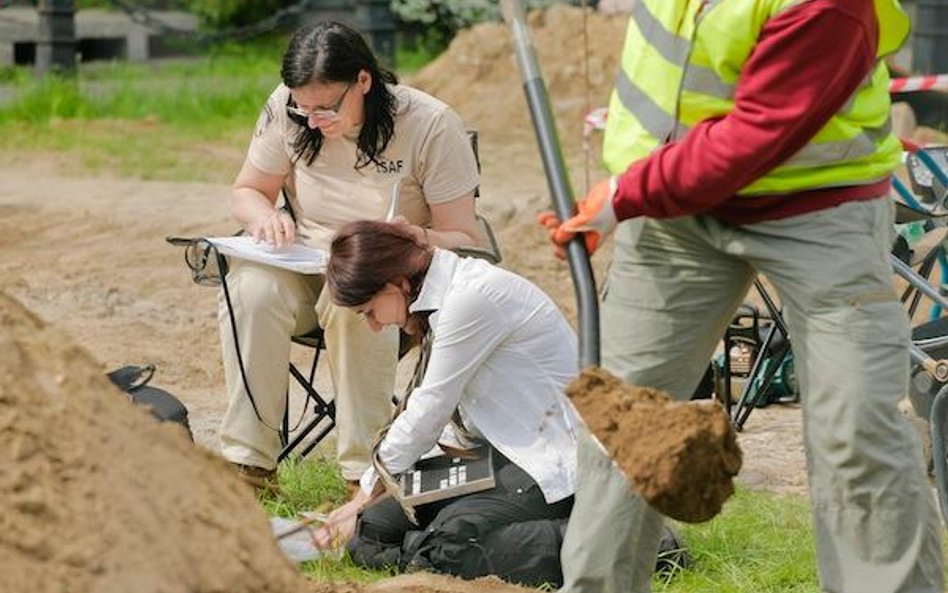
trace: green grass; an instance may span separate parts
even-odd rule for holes
[[[149,179],[226,182],[233,179],[243,159],[243,153],[264,100],[279,82],[280,40],[256,43],[240,53],[233,47],[222,47],[203,57],[146,64],[102,63],[83,65],[74,80],[51,76],[39,81],[22,68],[6,74],[0,104],[0,148],[6,160],[27,159],[53,152],[75,165],[69,173],[102,174]]]
[[[53,152],[69,162],[71,174],[110,175],[176,181],[230,182],[237,173],[259,112],[269,94],[279,83],[279,70],[286,39],[273,37],[246,44],[219,47],[201,57],[141,64],[119,62],[82,64],[75,78],[48,77],[39,81],[26,67],[0,69],[0,149],[5,160],[28,159]],[[399,48],[398,55],[407,72],[421,67],[433,57],[423,49]]]
[[[412,46],[404,44],[396,48],[396,62],[398,66],[397,70],[400,77],[414,73],[420,70],[437,57],[438,53],[420,43],[417,43]]]
[[[327,512],[347,501],[346,484],[335,462],[325,457],[313,459],[303,460],[291,459],[281,464],[278,471],[280,489],[278,495],[263,495],[259,501],[268,515],[294,518],[304,511],[314,511]],[[300,568],[303,574],[316,581],[340,581],[369,582],[392,576],[389,572],[367,570],[356,565],[346,556],[339,559],[326,558],[302,564]]]
[[[693,567],[677,573],[669,580],[655,579],[653,589],[657,592],[671,593],[697,591],[708,592],[819,592],[809,506],[804,499],[739,489],[737,493],[726,505],[722,514],[709,523],[698,525],[678,525],[693,562]]]
[[[55,119],[151,119],[182,128],[200,129],[203,133],[220,128],[222,124],[234,125],[249,118],[251,125],[267,95],[279,82],[280,42],[274,41],[269,43],[259,42],[242,53],[231,47],[224,47],[200,58],[142,64],[115,62],[83,65],[75,78],[49,77],[37,80],[21,71],[11,76],[13,100],[0,109],[0,124],[15,123],[45,124]]]
[[[709,522],[697,525],[676,524],[692,560],[691,567],[653,578],[653,592],[665,593],[818,593],[819,588],[809,506],[805,499],[739,488],[734,497],[727,502],[721,515]],[[269,514],[291,517],[302,511],[318,509],[325,511],[346,501],[345,484],[334,462],[326,458],[311,461],[283,463],[280,468],[280,496],[263,498],[260,502]],[[347,556],[340,559],[327,559],[302,565],[301,570],[307,577],[321,582],[336,581],[369,582],[392,576],[390,572],[369,570],[358,567]],[[553,588],[541,587],[541,591]]]
[[[657,593],[671,593],[699,591],[704,593],[761,592],[819,592],[808,504],[804,499],[739,489],[720,516],[704,525],[677,525],[693,561],[691,568],[653,579],[653,590]],[[309,461],[291,461],[280,465],[280,496],[262,498],[261,503],[268,514],[291,517],[302,511],[318,509],[325,511],[344,502],[346,498],[345,484],[335,464],[328,458]],[[338,560],[328,559],[304,564],[300,569],[310,578],[321,581],[349,581],[368,582],[391,576],[389,572],[366,570],[355,565],[346,557]]]
[[[278,474],[280,487],[278,496],[268,495],[261,497],[261,503],[265,511],[271,516],[296,517],[300,512],[317,510],[321,512],[325,512],[347,501],[346,484],[335,462],[325,457],[302,460],[291,458],[280,464]]]

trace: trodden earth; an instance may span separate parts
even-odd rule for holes
[[[0,590],[121,592],[224,591],[521,591],[491,578],[468,582],[430,575],[407,575],[372,585],[309,583],[295,572],[270,540],[266,518],[251,494],[214,455],[216,430],[226,406],[218,343],[216,291],[192,285],[180,251],[164,243],[167,235],[214,235],[232,232],[228,181],[243,163],[241,150],[215,146],[194,148],[212,154],[221,169],[216,183],[184,183],[133,179],[84,168],[77,156],[42,153],[0,154],[0,474]],[[409,81],[454,105],[469,126],[479,129],[482,183],[478,209],[492,221],[502,246],[505,266],[535,281],[575,320],[573,292],[567,267],[553,257],[534,216],[550,202],[506,29],[487,23],[459,35],[445,54]],[[560,41],[569,30],[581,37],[582,17],[576,9],[561,7],[530,15],[530,22],[558,120],[564,151],[578,193],[586,184],[587,163],[597,159],[583,150],[581,119],[587,107],[606,104],[626,19],[591,14],[587,93],[581,43],[565,47]],[[745,453],[738,481],[752,488],[805,496],[806,484],[798,407],[773,406],[755,411],[737,440]],[[178,396],[188,407],[197,448],[175,427],[158,425],[106,381],[102,372],[122,365],[151,362],[159,368],[153,382]],[[155,123],[106,122],[97,125],[126,126],[129,134],[161,133]],[[608,246],[595,257],[596,275],[601,279],[608,264]],[[327,369],[319,368],[316,384],[326,393],[332,392]],[[591,164],[593,180],[602,174]]]

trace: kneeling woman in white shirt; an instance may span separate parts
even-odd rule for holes
[[[469,578],[490,574],[525,584],[560,583],[559,546],[575,488],[577,416],[564,395],[565,386],[577,373],[577,337],[551,299],[528,280],[483,261],[424,245],[405,227],[396,223],[360,221],[341,228],[332,244],[327,280],[334,303],[361,312],[374,330],[393,324],[416,336],[430,330],[431,351],[423,381],[410,395],[405,408],[393,421],[378,448],[378,460],[393,476],[405,471],[437,444],[454,417],[468,434],[493,448],[496,485],[490,489],[416,507],[418,525],[412,525],[393,498],[368,506],[381,487],[375,468],[362,476],[360,493],[330,516],[330,522],[316,533],[317,544],[326,547],[347,542],[354,561],[373,567],[422,568]]]

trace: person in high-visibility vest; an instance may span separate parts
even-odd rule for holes
[[[592,251],[615,229],[615,248],[601,307],[603,366],[632,384],[655,386],[686,400],[702,377],[716,344],[757,273],[765,274],[779,292],[789,326],[802,391],[807,467],[822,589],[832,593],[942,592],[940,531],[916,436],[896,406],[907,390],[909,326],[891,282],[892,207],[888,198],[890,175],[900,160],[900,142],[890,133],[888,75],[883,59],[904,42],[910,22],[895,0],[637,0],[632,12],[604,140],[603,157],[611,177],[593,187],[573,217],[561,223],[552,212],[540,215],[561,255],[565,243],[580,232]],[[580,443],[578,490],[563,549],[564,593],[647,592],[663,518],[631,492],[608,458],[586,438]]]

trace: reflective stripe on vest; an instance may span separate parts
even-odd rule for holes
[[[622,71],[617,76],[616,93],[625,108],[634,115],[644,129],[655,138],[666,138],[675,128],[676,121],[674,116],[664,110],[655,102]]]

